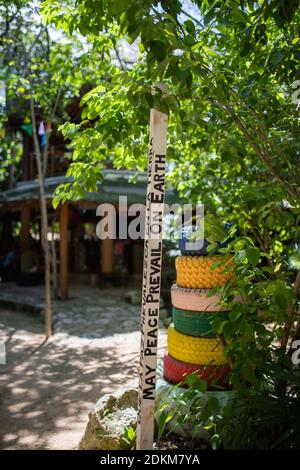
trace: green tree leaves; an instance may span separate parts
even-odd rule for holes
[[[290,261],[297,251],[296,242],[299,238],[299,191],[300,175],[298,162],[300,126],[298,112],[290,97],[292,83],[297,78],[299,7],[293,2],[255,2],[246,0],[225,2],[192,1],[193,10],[186,12],[180,2],[155,2],[148,0],[112,0],[72,2],[61,3],[60,13],[56,3],[51,17],[50,2],[44,3],[47,19],[63,27],[69,25],[70,33],[79,30],[101,55],[104,72],[97,82],[97,87],[82,99],[82,124],[64,125],[63,131],[75,150],[69,174],[76,179],[73,188],[93,187],[94,182],[90,168],[101,171],[107,158],[117,167],[144,169],[147,152],[149,111],[152,106],[169,113],[168,149],[169,179],[187,202],[203,202],[208,213],[214,213],[215,217],[206,217],[207,239],[211,241],[210,253],[214,252],[217,241],[228,236],[222,231],[223,221],[230,221],[241,230],[238,236],[234,227],[230,235],[236,238],[222,251],[236,262],[236,282],[222,289],[223,300],[231,313],[228,321],[214,324],[215,331],[227,341],[225,352],[234,363],[232,378],[235,387],[246,390],[249,385],[259,386],[274,379],[264,371],[264,363],[273,364],[273,343],[284,333],[283,325],[295,299],[291,287],[295,277]],[[139,42],[139,61],[126,66],[116,58],[115,63],[109,66],[115,45],[125,39],[130,43]],[[168,84],[170,95],[166,98],[151,95],[151,86],[159,80]],[[240,295],[245,302],[236,302],[235,295]],[[274,326],[268,329],[262,321],[270,322]]]

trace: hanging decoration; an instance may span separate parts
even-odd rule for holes
[[[42,149],[44,147],[45,147],[47,139],[47,136],[45,132],[42,136],[40,144]]]
[[[45,128],[44,123],[42,120],[39,125],[38,132],[39,135],[42,136],[45,134]]]
[[[30,123],[25,123],[21,125],[21,129],[25,131],[31,138],[33,135],[33,131],[32,124]]]
[[[46,127],[43,121],[41,121],[39,125],[38,132],[39,136],[41,137],[40,142],[40,146],[42,150],[46,145],[47,139],[47,132],[49,133],[51,132],[51,123],[46,123]],[[45,130],[47,129],[47,131]]]

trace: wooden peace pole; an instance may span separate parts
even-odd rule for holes
[[[155,109],[151,109],[150,116],[150,141],[149,146],[146,211],[142,295],[141,318],[141,339],[139,373],[139,391],[136,446],[136,450],[149,450],[153,449],[156,374],[157,360],[157,349],[159,318],[161,274],[162,250],[162,228],[164,205],[165,179],[167,128],[167,115]],[[167,94],[167,87],[160,84],[155,86]]]

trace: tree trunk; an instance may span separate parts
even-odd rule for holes
[[[33,131],[33,136],[35,153],[37,166],[40,195],[41,228],[41,235],[42,247],[44,252],[45,270],[45,335],[47,339],[52,335],[51,327],[51,318],[52,314],[51,309],[51,290],[50,267],[50,250],[47,238],[48,230],[48,221],[47,204],[45,192],[45,186],[41,153],[38,138],[36,126],[36,122],[33,93],[31,93],[30,104],[31,116]]]
[[[58,291],[57,272],[57,262],[56,251],[54,235],[54,229],[52,226],[52,238],[51,243],[52,263],[52,272],[53,292],[53,296],[54,300],[57,300],[58,298]]]

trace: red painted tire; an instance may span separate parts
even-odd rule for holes
[[[167,353],[165,353],[163,362],[164,366],[164,378],[170,382],[174,384],[180,383],[185,381],[185,376],[189,374],[194,372],[198,372],[199,378],[206,381],[209,390],[215,389],[219,387],[222,387],[228,390],[230,387],[227,380],[230,371],[229,367],[225,366],[209,366],[190,364],[179,361],[175,359]]]

